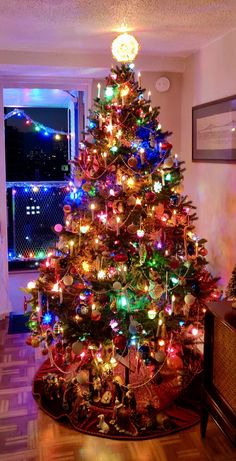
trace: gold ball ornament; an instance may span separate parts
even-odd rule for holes
[[[174,164],[173,158],[171,157],[169,157],[165,159],[163,163],[163,168],[166,169],[172,168]]]
[[[119,62],[125,63],[128,62],[133,62],[133,61],[137,55],[139,50],[139,45],[135,37],[127,33],[123,33],[118,36],[113,40],[112,45],[112,53],[114,58]]]
[[[73,280],[74,280],[72,276],[70,275],[66,275],[63,277],[63,281],[64,285],[69,286],[71,286],[73,284]]]
[[[184,301],[187,306],[192,306],[195,302],[196,298],[190,293],[189,292],[186,296],[185,294]]]
[[[88,373],[86,371],[82,370],[78,373],[77,378],[77,379],[79,383],[80,384],[82,385],[88,383]]]
[[[75,355],[79,355],[82,351],[84,346],[82,342],[81,341],[77,341],[73,343],[72,346],[72,350]]]
[[[133,156],[129,158],[127,164],[128,162],[128,166],[131,168],[135,168],[137,166],[138,162],[138,160]]]
[[[117,281],[113,283],[113,289],[116,291],[118,291],[122,289],[122,286],[120,282]]]

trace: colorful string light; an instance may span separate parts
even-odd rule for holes
[[[53,136],[54,134],[55,140],[60,140],[62,135],[63,136],[69,136],[67,132],[63,131],[56,130],[43,124],[32,119],[29,115],[24,112],[24,110],[15,108],[15,109],[10,112],[4,116],[4,121],[16,116],[17,117],[25,118],[26,120],[26,125],[31,126],[31,124],[34,128],[36,132],[40,132],[45,136]]]

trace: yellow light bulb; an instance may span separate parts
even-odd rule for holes
[[[87,261],[83,261],[82,263],[82,267],[85,272],[89,272],[90,270],[90,266],[88,262]]]
[[[134,179],[130,177],[129,179],[128,177],[127,183],[128,187],[132,188],[133,187],[135,183]]]

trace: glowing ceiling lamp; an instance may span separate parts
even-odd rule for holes
[[[134,60],[138,53],[139,49],[139,45],[135,37],[127,33],[122,33],[113,40],[112,45],[112,53],[115,59],[119,62],[124,62],[122,63],[130,62],[130,63]]]

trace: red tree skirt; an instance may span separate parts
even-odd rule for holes
[[[100,436],[109,438],[130,440],[135,439],[143,439],[154,438],[166,435],[191,427],[199,422],[199,396],[201,375],[197,374],[188,386],[184,390],[175,385],[176,377],[167,370],[163,370],[161,379],[158,383],[153,381],[135,390],[135,395],[137,407],[135,412],[122,405],[114,414],[114,397],[112,404],[106,406],[100,402],[96,403],[92,400],[86,409],[81,403],[81,399],[69,400],[69,404],[65,405],[65,401],[63,397],[63,392],[58,392],[52,387],[52,393],[45,392],[45,377],[50,373],[57,377],[63,376],[56,368],[51,366],[48,358],[41,366],[35,376],[33,383],[33,394],[41,409],[53,418],[59,420],[70,422],[74,429],[86,434]],[[101,419],[105,421],[105,426],[102,422],[98,428],[98,424]]]

